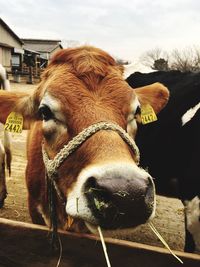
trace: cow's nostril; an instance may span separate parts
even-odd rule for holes
[[[89,177],[85,185],[85,189],[84,193],[87,194],[85,195],[95,200],[100,199],[102,201],[108,202],[110,199],[110,194],[108,190],[104,187],[100,185],[95,177]]]
[[[91,209],[97,218],[107,218],[111,216],[113,217],[114,216],[116,212],[116,208],[111,201],[112,195],[112,193],[104,187],[98,183],[97,179],[94,177],[89,177],[85,185],[85,190],[84,192],[88,200],[89,205]]]
[[[97,187],[97,183],[95,177],[89,177],[85,185],[85,192],[87,193],[88,190],[91,190]]]

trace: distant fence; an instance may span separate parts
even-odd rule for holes
[[[34,70],[34,68],[31,70],[28,69],[30,68],[26,68],[21,71],[16,71],[8,72],[8,79],[13,82],[20,83],[28,83],[33,84],[31,83],[36,83],[40,82],[41,78],[41,73],[42,75],[43,70],[39,70],[41,71],[36,73]]]

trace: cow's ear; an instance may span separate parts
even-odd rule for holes
[[[169,92],[167,88],[163,85],[159,83],[153,83],[153,84],[146,86],[134,89],[135,92],[138,98],[142,108],[143,105],[145,105],[149,104],[154,110],[156,114],[157,114],[164,108],[168,101],[169,97]]]
[[[24,123],[23,128],[28,130],[32,121],[37,119],[38,101],[36,100],[37,98],[35,94],[26,92],[10,92],[1,90],[0,93],[0,122],[5,123],[8,116],[11,112],[15,112],[20,113],[23,117]]]

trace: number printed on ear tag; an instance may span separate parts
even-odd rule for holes
[[[15,112],[11,112],[7,118],[4,128],[6,131],[14,133],[21,133],[23,128],[23,116],[20,114]]]
[[[157,120],[157,117],[151,105],[148,104],[141,107],[141,118],[142,124],[147,124],[153,122]]]

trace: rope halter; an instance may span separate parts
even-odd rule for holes
[[[109,130],[116,131],[121,137],[130,147],[133,151],[135,155],[135,161],[138,166],[140,159],[140,155],[139,150],[135,142],[128,134],[125,130],[118,125],[114,123],[110,122],[100,122],[90,126],[82,131],[77,135],[63,147],[55,157],[53,160],[49,159],[48,155],[43,146],[42,149],[43,159],[48,177],[51,179],[52,178],[57,174],[59,168],[63,162],[65,160],[84,142],[91,136],[97,132],[101,130]]]
[[[63,198],[61,193],[57,185],[56,180],[58,176],[58,170],[62,163],[84,142],[91,136],[97,132],[101,130],[109,130],[116,131],[121,137],[131,148],[135,155],[135,161],[138,166],[140,158],[139,150],[134,140],[129,136],[127,132],[118,125],[114,123],[110,122],[100,122],[90,126],[82,131],[77,135],[63,147],[55,157],[53,160],[49,159],[48,155],[44,148],[44,144],[42,147],[43,160],[45,165],[46,171],[46,180],[47,184],[48,198],[50,218],[52,233],[51,242],[53,247],[57,236],[57,223],[56,200],[56,193],[63,203]]]

